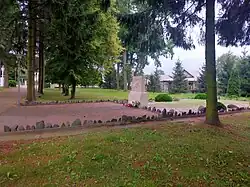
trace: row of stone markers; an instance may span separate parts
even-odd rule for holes
[[[37,124],[31,126],[29,125],[25,126],[21,125],[9,126],[4,126],[4,132],[28,131],[42,130],[47,129],[70,128],[87,128],[91,127],[108,126],[114,126],[132,124],[144,122],[157,121],[161,121],[172,120],[190,118],[204,117],[206,113],[200,112],[194,112],[190,109],[189,112],[179,112],[175,111],[172,109],[168,111],[165,109],[161,110],[157,110],[154,106],[153,108],[149,107],[145,107],[144,109],[149,110],[156,113],[155,114],[150,116],[144,115],[139,117],[123,115],[122,117],[118,119],[114,118],[110,120],[106,121],[98,120],[86,120],[82,121],[79,119],[77,119],[72,123],[67,122],[60,125],[56,124],[46,123],[46,125],[44,121],[40,121],[36,123]],[[243,112],[250,112],[250,108],[238,108],[237,110],[233,110],[229,111],[219,112],[220,115],[225,115],[238,113]]]
[[[149,121],[154,121],[158,119],[160,119],[158,115],[146,116],[148,115],[139,116],[141,117],[123,115],[122,117],[118,119],[114,118],[110,120],[106,121],[98,120],[87,120],[81,121],[80,119],[76,119],[73,123],[67,122],[60,125],[56,124],[46,123],[44,121],[40,121],[36,123],[37,124],[31,126],[29,125],[25,126],[21,125],[9,126],[4,125],[4,132],[9,132],[26,131],[30,131],[46,129],[68,128],[90,127],[106,126],[123,125],[124,125],[132,123],[137,123]]]
[[[125,104],[129,101],[127,100],[115,100],[117,99],[109,100],[111,99],[105,100],[101,99],[99,100],[73,100],[57,101],[59,100],[51,101],[36,101],[30,102],[26,101],[23,103],[20,104],[23,106],[29,106],[46,105],[59,105],[68,104],[85,103],[96,103],[111,102],[121,104]]]
[[[159,114],[162,118],[171,117],[176,117],[187,116],[194,115],[192,116],[200,115],[204,115],[206,112],[206,107],[202,106],[199,106],[196,112],[191,109],[189,109],[188,112],[180,112],[173,110],[175,109],[171,109],[168,111],[165,109],[159,110],[161,109],[156,109],[156,107],[152,107],[148,106],[150,107],[143,107],[143,109]],[[248,107],[239,107],[235,105],[231,104],[229,104],[226,108],[226,109],[227,110],[221,109],[217,112],[222,113],[224,113],[238,111],[250,110],[250,108]]]

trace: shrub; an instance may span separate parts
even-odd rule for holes
[[[160,94],[155,97],[155,102],[172,102],[173,101],[172,97],[167,94]]]
[[[218,111],[222,109],[225,111],[227,110],[227,108],[223,103],[219,102],[217,104],[217,109]]]
[[[205,93],[201,93],[197,94],[194,98],[194,99],[198,99],[205,100],[207,99],[207,94]]]
[[[8,84],[9,82],[9,87],[16,87],[17,83],[15,80],[9,80]]]

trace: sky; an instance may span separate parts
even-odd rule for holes
[[[205,62],[205,46],[202,46],[197,44],[195,49],[187,51],[180,48],[174,48],[174,55],[172,61],[169,57],[169,59],[163,58],[165,57],[160,57],[160,60],[162,65],[161,69],[168,75],[172,74],[173,68],[177,60],[180,59],[184,68],[192,74],[198,74],[199,70]],[[242,47],[224,47],[216,45],[216,58],[229,51],[236,55],[241,55],[244,48]],[[154,63],[151,59],[150,61],[150,65],[146,67],[145,66],[144,72],[145,74],[149,74],[153,72],[155,69]],[[246,51],[250,51],[250,47],[246,47]],[[196,76],[198,75],[193,75]]]
[[[182,63],[183,67],[188,71],[195,76],[197,76],[199,72],[199,70],[205,62],[205,46],[198,44],[199,35],[199,31],[200,29],[198,25],[191,30],[190,28],[191,36],[193,39],[195,45],[195,49],[193,50],[189,50],[187,51],[180,48],[174,48],[174,54],[173,59],[167,59],[163,57],[159,57],[162,65],[161,69],[164,71],[166,75],[171,75],[176,61],[177,61],[179,58]],[[244,48],[242,47],[221,47],[223,46],[216,45],[216,58],[217,58],[223,54],[229,52],[229,51],[236,55],[241,55]],[[144,70],[144,74],[148,74],[152,73],[155,69],[154,63],[151,59],[150,61],[150,65],[148,65]],[[217,3],[215,10],[217,16],[218,15],[220,7]],[[205,19],[205,11],[202,11],[199,16]],[[250,52],[250,47],[246,45],[246,50]]]

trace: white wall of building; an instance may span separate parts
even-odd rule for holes
[[[0,70],[1,71],[0,76],[0,87],[3,87],[4,85],[4,66],[2,66]]]

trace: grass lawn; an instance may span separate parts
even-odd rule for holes
[[[127,99],[128,97],[128,92],[113,90],[109,89],[89,88],[78,88],[76,92],[76,100],[89,100],[108,99]],[[45,101],[58,100],[60,101],[69,99],[69,96],[66,97],[61,95],[61,92],[57,89],[45,89],[45,93],[39,100]],[[192,99],[194,98],[196,94],[190,93],[184,93],[180,94],[170,94],[173,98],[184,99]],[[156,95],[160,94],[159,93],[155,93],[149,92],[149,99],[154,99]],[[241,101],[241,100],[245,101],[248,99],[239,97],[237,100]],[[229,100],[229,98],[223,97],[220,98],[223,100]]]
[[[241,115],[223,117],[224,123],[233,125],[225,125],[225,129],[209,127],[205,125],[197,124],[172,123],[160,125],[149,125],[139,128],[109,130],[101,132],[94,132],[77,136],[55,138],[47,140],[41,140],[28,144],[16,145],[12,151],[0,154],[0,186],[87,186],[105,186],[109,187],[124,186],[214,186],[250,186],[250,113],[239,114]]]
[[[128,97],[128,92],[113,90],[109,89],[89,88],[78,88],[76,92],[76,99],[92,100],[103,99],[127,99]],[[60,93],[59,89],[45,89],[45,94],[39,99],[42,100],[66,100],[70,98],[68,97],[62,96]],[[172,97],[181,99],[188,98],[192,98],[196,95],[191,93],[187,93],[185,94],[177,94],[171,95]],[[149,92],[149,99],[154,99],[156,95],[160,94],[159,93],[155,93]]]
[[[0,92],[3,91],[4,88],[2,87],[0,87]]]

